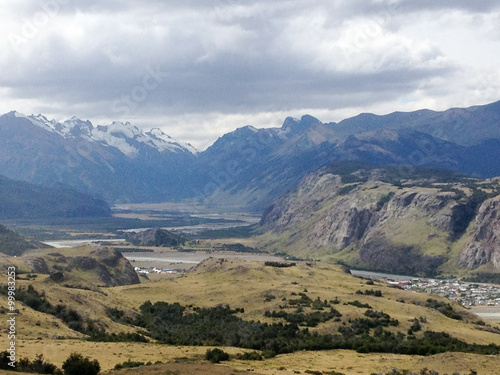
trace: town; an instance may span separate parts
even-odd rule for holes
[[[163,268],[151,267],[145,268],[147,267],[134,267],[134,270],[140,275],[146,275],[152,273],[158,273],[156,274],[163,273],[174,274],[183,273],[183,270],[177,269]]]
[[[492,284],[472,283],[463,281],[456,279],[439,280],[435,279],[412,279],[414,280],[394,281],[388,281],[389,285],[394,285],[406,290],[417,292],[422,292],[444,296],[459,303],[464,307],[481,306],[500,306],[500,286]]]

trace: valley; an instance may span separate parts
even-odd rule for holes
[[[500,364],[500,250],[500,183],[497,159],[499,136],[497,124],[500,102],[464,110],[362,115],[337,123],[324,123],[311,116],[285,119],[282,128],[257,129],[249,125],[221,137],[203,153],[156,130],[143,130],[124,122],[98,127],[75,118],[60,123],[41,116],[25,116],[15,112],[0,117],[0,130],[18,144],[29,145],[35,135],[43,152],[35,155],[28,146],[22,153],[0,140],[0,170],[10,178],[0,177],[0,268],[16,270],[15,290],[16,340],[18,356],[32,360],[39,354],[59,368],[74,351],[99,361],[103,374],[234,374],[252,372],[260,375],[305,373],[318,375],[397,374],[393,368],[425,374],[475,373],[493,375]],[[7,317],[10,291],[4,282],[0,283],[0,310]],[[466,123],[475,123],[480,131],[468,137],[454,133]],[[2,324],[0,344],[7,348],[10,342]],[[436,132],[431,124],[440,124],[441,132]],[[32,165],[30,157],[45,161]]]
[[[123,222],[107,221],[107,228],[101,232],[89,230],[89,225],[96,226],[94,221],[83,225],[55,222],[33,227],[18,221],[19,227],[38,236],[44,233],[59,233],[62,239],[51,242],[59,247],[45,250],[33,250],[16,259],[1,257],[1,265],[16,264],[19,270],[18,285],[19,291],[31,284],[52,305],[58,303],[76,310],[84,323],[80,332],[72,329],[60,318],[31,308],[19,300],[18,349],[23,357],[32,358],[41,353],[47,361],[59,366],[73,352],[80,352],[100,362],[103,373],[126,374],[126,370],[112,370],[117,364],[129,361],[163,363],[135,368],[134,373],[157,373],[199,374],[234,373],[251,371],[257,374],[335,373],[346,374],[388,373],[393,367],[418,371],[425,367],[444,373],[451,370],[465,373],[464,369],[475,369],[480,374],[494,374],[499,356],[449,352],[424,356],[378,353],[365,353],[361,350],[348,350],[337,345],[332,349],[283,352],[263,360],[244,360],[241,355],[255,351],[242,343],[240,347],[226,343],[214,346],[208,341],[201,346],[179,341],[175,344],[161,344],[158,338],[148,337],[149,343],[130,342],[115,338],[116,342],[103,342],[85,327],[92,322],[109,334],[139,333],[144,336],[145,331],[130,320],[126,322],[113,317],[109,311],[122,311],[129,320],[141,315],[140,306],[147,302],[179,303],[195,314],[198,308],[216,308],[220,305],[242,310],[235,315],[243,322],[259,321],[265,324],[287,323],[286,318],[270,315],[281,311],[291,315],[301,310],[306,314],[323,314],[334,308],[341,317],[307,327],[306,322],[299,325],[319,335],[336,335],[357,319],[362,322],[368,311],[382,312],[398,322],[396,326],[388,326],[386,332],[407,334],[416,319],[421,320],[422,330],[411,335],[422,339],[425,332],[447,332],[456,339],[481,345],[500,345],[500,325],[496,323],[495,314],[482,318],[443,297],[412,293],[392,287],[383,280],[377,281],[379,275],[361,272],[365,278],[353,277],[339,266],[311,260],[301,261],[283,254],[276,255],[258,247],[263,237],[257,232],[240,236],[229,231],[249,225],[255,229],[257,216],[241,213],[218,213],[201,207],[184,212],[180,209],[163,211],[161,207],[121,206],[115,209],[115,217],[129,224],[143,223],[170,224],[167,228],[179,233],[180,222],[192,222],[195,230],[183,232],[190,237],[180,248],[130,245],[109,227]],[[106,264],[117,264],[113,255],[101,251],[102,246],[118,248],[133,267],[152,267],[176,269],[178,273],[149,273],[128,285],[120,285],[109,279],[107,286],[102,285],[102,273],[73,262],[73,258],[90,256],[97,251]],[[230,354],[230,361],[211,366],[204,360],[206,351],[218,347]],[[50,274],[34,273],[29,262],[23,265],[23,259],[45,259]],[[429,305],[429,299],[448,305],[461,319],[447,317]],[[52,269],[59,264],[74,265],[72,271],[63,270],[63,281],[54,280]],[[312,303],[319,299],[331,307],[322,306],[316,311]],[[115,277],[124,272],[109,268],[109,274]],[[379,291],[380,297],[361,292],[367,290]],[[296,298],[301,298],[303,305],[294,305]],[[5,297],[0,295],[0,304],[5,305]],[[88,239],[63,240],[71,237]],[[365,332],[374,336],[372,328]],[[126,229],[132,231],[147,226]],[[99,275],[100,283],[93,275]],[[198,220],[207,220],[202,225]]]

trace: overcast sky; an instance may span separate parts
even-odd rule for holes
[[[500,101],[500,0],[285,0],[281,1],[237,0],[202,1],[132,0],[25,0],[5,1],[1,3],[0,46],[0,113],[16,110],[26,114],[42,114],[60,121],[73,116],[90,120],[95,124],[105,124],[114,120],[129,121],[141,127],[160,127],[169,135],[203,149],[225,133],[248,124],[258,127],[280,126],[286,116],[299,117],[307,112],[325,122],[336,121],[364,112],[381,114],[427,108],[438,110]]]

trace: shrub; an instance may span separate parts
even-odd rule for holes
[[[31,361],[26,358],[22,358],[16,363],[16,367],[12,368],[9,364],[10,360],[8,351],[3,351],[5,352],[0,353],[0,369],[7,370],[43,374],[62,375],[62,372],[55,365],[45,361],[42,354],[37,355],[35,359]]]
[[[421,330],[422,328],[422,327],[419,320],[418,319],[414,319],[413,323],[409,330],[408,329],[408,334],[412,334]]]
[[[444,302],[433,299],[428,299],[426,302],[426,307],[428,307],[436,310],[442,314],[452,319],[458,320],[462,320],[462,316],[457,313],[449,303]]]
[[[265,266],[275,267],[280,268],[284,268],[296,266],[296,263],[277,262],[271,261],[266,261],[265,264]]]
[[[208,360],[213,363],[219,363],[222,361],[228,361],[229,359],[229,354],[220,349],[216,348],[214,349],[210,349],[206,351],[205,358]]]
[[[384,205],[390,201],[395,194],[394,192],[389,192],[389,193],[381,197],[376,206],[376,211],[380,211],[384,206]]]
[[[371,305],[364,303],[359,302],[361,301],[356,300],[355,301],[344,303],[344,305],[351,305],[359,308],[363,308],[372,309]]]
[[[257,352],[255,351],[251,352],[247,352],[242,354],[240,352],[237,356],[238,359],[243,360],[256,360],[260,361],[263,360],[263,356]]]
[[[96,360],[91,360],[87,357],[84,357],[80,354],[76,353],[72,353],[65,361],[62,366],[65,375],[97,375],[100,371],[100,363]]]
[[[115,370],[118,370],[124,368],[133,368],[141,366],[143,366],[146,364],[143,362],[135,361],[131,361],[129,360],[120,364],[116,364],[114,367]]]

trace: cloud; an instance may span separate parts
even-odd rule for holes
[[[496,1],[367,1],[355,0],[347,2],[288,0],[278,2],[227,0],[212,2],[147,0],[142,2],[116,1],[22,0],[5,5],[4,23],[0,26],[2,54],[0,58],[0,109],[4,112],[14,109],[24,112],[40,112],[61,119],[75,115],[95,121],[130,120],[143,126],[160,124],[167,133],[199,145],[206,145],[224,132],[249,123],[259,126],[277,122],[278,115],[299,114],[301,110],[335,116],[324,121],[342,120],[337,117],[358,110],[400,110],[426,103],[454,106],[453,98],[466,97],[477,78],[476,63],[485,73],[494,67],[486,61],[498,61],[499,17],[500,11]],[[494,101],[500,93],[495,83],[477,99]],[[467,45],[457,45],[446,29],[466,35]],[[467,54],[467,47],[474,49],[474,54]]]

